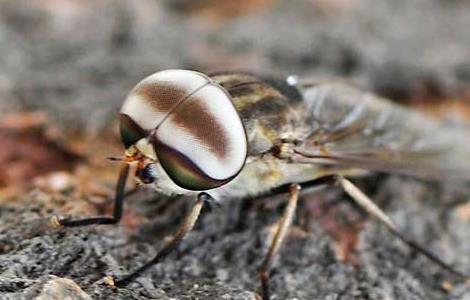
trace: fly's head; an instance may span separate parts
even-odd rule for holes
[[[182,193],[190,191],[204,191],[219,187],[231,181],[243,168],[247,155],[247,137],[244,127],[227,91],[204,74],[187,70],[167,70],[148,76],[134,87],[123,104],[120,115],[120,129],[121,139],[126,149],[126,161],[136,164],[136,175],[140,182],[147,184],[152,183],[164,193]]]

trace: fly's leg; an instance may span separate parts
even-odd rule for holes
[[[120,172],[119,178],[117,183],[116,190],[114,209],[112,217],[97,217],[87,218],[74,220],[64,219],[60,219],[54,216],[51,222],[53,226],[58,227],[64,226],[67,227],[74,227],[91,225],[96,224],[116,224],[121,220],[123,211],[123,202],[125,195],[125,186],[129,171],[129,166],[127,163],[123,163]]]
[[[179,228],[176,233],[163,247],[156,255],[154,258],[130,274],[119,280],[114,281],[114,285],[120,287],[125,286],[143,273],[151,267],[159,263],[165,259],[181,242],[187,234],[189,232],[192,230],[200,214],[205,202],[214,202],[213,198],[208,194],[203,192],[198,195],[197,200],[195,204],[183,223]]]
[[[469,276],[456,270],[437,256],[404,235],[390,218],[368,197],[350,181],[338,175],[329,175],[310,181],[299,184],[303,190],[328,186],[339,186],[362,208],[368,213],[376,218],[380,221],[397,237],[417,252],[422,254],[435,263],[443,268],[456,275],[462,277],[466,280],[470,280]],[[271,192],[276,193],[286,193],[286,187],[288,187],[290,192],[290,198],[287,206],[277,228],[273,241],[263,262],[260,270],[260,274],[262,289],[262,294],[263,300],[268,300],[270,295],[269,292],[269,271],[272,261],[279,249],[288,229],[293,217],[297,203],[299,188],[298,184],[282,185]]]
[[[283,185],[271,191],[275,194],[279,194],[284,193],[288,190],[290,197],[287,205],[281,218],[278,223],[275,234],[268,251],[261,265],[259,273],[261,284],[261,291],[263,300],[269,300],[270,296],[269,281],[272,263],[283,241],[292,222],[296,210],[300,188],[304,189],[326,187],[324,186],[333,185],[336,181],[336,175],[329,175],[307,182],[300,184],[293,184]]]
[[[391,231],[391,233],[397,237],[413,249],[425,256],[430,260],[450,272],[467,280],[470,280],[469,276],[456,270],[451,266],[442,260],[440,258],[412,240],[408,238],[400,231],[396,225],[374,202],[350,181],[341,176],[337,176],[337,182],[348,195],[361,207],[368,213],[379,220],[381,222]]]
[[[267,253],[261,265],[260,269],[259,274],[261,280],[262,294],[262,299],[267,300],[270,298],[269,283],[269,272],[274,258],[279,250],[280,247],[292,222],[293,217],[297,206],[298,198],[300,187],[298,184],[292,184],[289,188],[290,197],[287,205],[284,211],[283,215],[278,224],[276,230],[274,237]]]

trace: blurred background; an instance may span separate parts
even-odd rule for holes
[[[466,0],[395,0],[385,1],[363,0],[249,0],[231,1],[197,0],[136,1],[114,0],[93,1],[89,0],[1,0],[0,5],[0,108],[3,113],[3,129],[0,133],[4,146],[0,154],[0,167],[13,173],[0,175],[0,187],[15,178],[30,177],[33,168],[38,171],[68,167],[57,157],[52,167],[41,165],[40,160],[51,164],[46,148],[31,166],[23,163],[10,165],[23,154],[29,160],[34,160],[29,148],[43,148],[29,137],[18,140],[18,134],[13,137],[6,128],[12,127],[40,127],[47,123],[49,138],[75,143],[75,154],[90,154],[89,144],[77,140],[80,135],[95,137],[109,129],[115,133],[117,112],[128,91],[145,76],[166,68],[188,68],[208,72],[226,70],[238,70],[256,72],[277,76],[296,75],[323,79],[342,78],[394,100],[436,110],[453,108],[446,116],[466,113],[470,87],[470,2]],[[39,112],[39,114],[15,116],[16,112]],[[27,144],[22,153],[20,140]],[[60,153],[64,160],[70,153]]]
[[[352,78],[368,88],[393,99],[428,98],[468,96],[470,77],[470,2],[466,0],[401,0],[385,1],[363,0],[251,0],[229,1],[203,0],[132,1],[52,0],[33,1],[25,0],[1,0],[0,5],[0,104],[2,111],[44,110],[63,126],[83,130],[100,130],[114,118],[119,106],[132,86],[146,75],[167,68],[190,68],[207,72],[225,70],[246,70],[277,75],[293,74],[324,77],[333,76]]]
[[[146,75],[168,68],[187,68],[207,72],[230,70],[257,72],[274,76],[298,75],[302,77],[321,79],[339,78],[403,104],[411,106],[452,122],[467,126],[470,114],[470,1],[466,0],[237,0],[132,0],[0,0],[0,171],[0,201],[1,229],[16,222],[57,214],[88,215],[111,213],[112,205],[104,199],[112,196],[116,174],[116,166],[104,158],[123,155],[117,132],[117,113],[129,90]],[[140,222],[150,203],[144,202],[142,208],[137,205],[124,218],[124,225],[132,229]],[[5,240],[22,241],[25,237],[22,227],[15,233],[0,232],[0,253],[8,253]],[[416,299],[441,299],[440,291],[428,295],[426,285]],[[357,233],[346,232],[343,236],[348,249],[357,242]],[[451,245],[447,248],[458,248],[455,257],[468,252],[468,243],[459,248]],[[465,220],[470,219],[470,208],[467,203],[462,214]],[[253,276],[243,279],[253,291]],[[454,232],[457,240],[466,233],[459,228]],[[109,272],[109,264],[96,258]],[[88,280],[88,275],[81,277],[73,273],[79,280]],[[412,282],[405,275],[403,282]],[[296,281],[301,290],[303,281]],[[462,191],[460,198],[468,199]],[[389,190],[396,190],[392,183]],[[19,259],[11,258],[10,264]]]

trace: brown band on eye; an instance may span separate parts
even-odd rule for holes
[[[164,82],[160,82],[156,83],[143,83],[137,86],[134,91],[136,94],[142,97],[146,100],[159,112],[163,113],[167,113],[171,111],[174,106],[178,104],[180,100],[184,99],[189,93],[185,90],[169,83]]]
[[[147,136],[148,132],[141,127],[135,122],[133,121],[131,117],[126,114],[120,113],[120,132],[122,141],[126,149],[133,145],[138,141],[146,136]]]
[[[219,180],[212,178],[205,173],[190,160],[187,156],[163,143],[154,136],[152,136],[152,143],[159,159],[161,165],[165,171],[175,184],[185,189],[197,191],[212,189],[220,186],[231,180],[234,176],[223,180]]]
[[[195,95],[180,105],[178,109],[172,116],[172,120],[177,125],[183,128],[192,135],[203,145],[207,146],[218,158],[225,158],[229,150],[229,142],[227,138],[227,133],[222,124],[223,120],[218,119],[204,103],[203,99],[198,99]]]

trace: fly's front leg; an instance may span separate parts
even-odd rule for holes
[[[125,195],[125,186],[129,171],[129,164],[123,162],[120,172],[119,178],[117,183],[113,215],[112,217],[96,217],[73,220],[65,219],[60,219],[56,217],[52,218],[51,222],[54,227],[59,227],[63,226],[68,227],[74,227],[91,225],[96,224],[116,224],[121,220],[123,211],[123,202]]]
[[[268,252],[265,257],[261,266],[259,273],[261,281],[262,291],[262,296],[264,300],[268,300],[270,298],[269,283],[269,274],[272,263],[273,260],[279,250],[280,247],[292,222],[293,217],[297,206],[298,198],[300,187],[298,184],[292,184],[289,188],[290,197],[287,205],[284,211],[283,215],[278,224],[276,230],[274,237],[270,246]]]
[[[212,202],[215,200],[208,194],[203,192],[198,195],[197,200],[195,204],[183,223],[179,228],[176,233],[163,247],[156,255],[154,258],[130,274],[119,280],[114,281],[114,285],[120,287],[125,286],[147,270],[151,267],[159,263],[178,246],[187,234],[187,233],[191,231],[199,217],[204,204],[204,203],[208,202]]]

